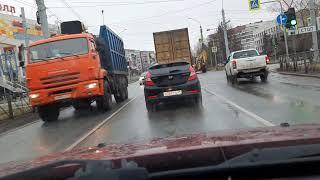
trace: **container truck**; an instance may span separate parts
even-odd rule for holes
[[[76,110],[79,110],[90,107],[92,102],[96,101],[97,108],[105,111],[110,109],[112,105],[112,94],[118,104],[128,98],[128,94],[127,63],[125,59],[123,40],[105,25],[100,26],[100,32],[98,38],[89,33],[85,32],[83,24],[78,21],[70,21],[61,23],[61,34],[45,39],[34,42],[28,47],[28,55],[25,62],[27,87],[29,90],[29,97],[31,105],[36,108],[40,116],[43,121],[53,121],[58,119],[61,107],[72,105]]]
[[[153,33],[155,49],[157,62],[159,64],[164,64],[178,62],[187,62],[191,65],[191,53],[189,39],[188,30],[189,29],[185,28],[183,29],[179,29],[167,31]]]
[[[149,69],[146,73],[144,81],[144,91],[146,107],[149,112],[156,111],[157,105],[164,102],[173,101],[189,100],[197,105],[202,105],[202,97],[200,81],[194,69],[191,65],[191,56],[188,33],[188,29],[179,29],[171,31],[159,32],[153,34],[156,53],[157,64],[149,68]]]

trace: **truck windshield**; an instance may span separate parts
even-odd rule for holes
[[[30,63],[47,60],[57,58],[61,58],[74,55],[79,55],[88,53],[88,42],[86,38],[78,38],[74,39],[71,39],[55,41],[37,45],[30,47]]]
[[[259,56],[258,52],[255,50],[250,50],[246,51],[243,51],[234,53],[233,58],[236,59],[245,58],[250,57]]]

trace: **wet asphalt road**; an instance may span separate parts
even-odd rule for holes
[[[136,83],[129,85],[129,100],[120,104],[115,104],[112,111],[105,113],[99,113],[93,105],[92,110],[77,112],[72,108],[68,108],[62,111],[58,122],[44,123],[40,120],[19,129],[0,135],[0,163],[12,161],[29,159],[50,153],[65,150],[72,147],[94,146],[100,143],[129,143],[159,137],[171,136],[191,133],[233,129],[249,128],[253,127],[278,125],[283,122],[293,124],[319,122],[320,112],[320,79],[280,75],[276,73],[270,73],[269,83],[261,83],[258,77],[254,82],[246,80],[241,81],[239,85],[233,86],[227,84],[224,72],[209,72],[205,74],[199,74],[203,90],[203,107],[199,108],[182,102],[165,106],[160,106],[157,112],[149,114],[144,105],[143,88]],[[102,125],[95,131],[91,130],[98,125]]]

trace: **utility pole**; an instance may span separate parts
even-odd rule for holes
[[[286,58],[288,61],[289,56],[288,45],[287,36],[286,27],[284,26],[283,25],[281,20],[281,26],[279,26],[284,28],[283,34],[284,33],[285,48],[286,52]],[[279,1],[280,5],[280,14],[282,15],[283,14],[283,10],[281,1]]]
[[[28,47],[29,45],[29,38],[27,36],[27,28],[28,30],[27,26],[25,14],[24,7],[21,7],[21,13],[22,23],[25,33],[24,32],[25,47]]]
[[[274,50],[275,58],[275,62],[277,62],[277,50],[278,46],[277,48],[278,44],[276,40],[276,38],[273,34],[273,42]],[[276,35],[277,37],[277,32],[276,31]],[[277,38],[277,39],[278,39],[279,38]]]
[[[225,13],[223,7],[222,10],[222,26],[223,30],[224,38],[226,53],[226,58],[228,58],[230,53],[228,42],[228,40],[226,26]]]
[[[283,31],[285,44],[286,56],[287,60],[289,56],[288,46],[287,37],[286,27],[284,26],[283,25],[281,20],[280,26],[280,30],[282,26],[284,29]],[[260,4],[276,3],[274,2],[279,3],[280,7],[280,15],[284,14],[283,13],[283,10],[281,1],[276,0],[272,1],[263,2]]]
[[[41,27],[44,37],[47,38],[50,36],[49,32],[47,16],[46,12],[46,8],[44,2],[44,0],[36,0],[36,3],[38,8],[37,15],[40,20]]]
[[[101,11],[102,15],[102,25],[105,25],[104,16],[104,10]]]
[[[204,42],[203,31],[202,27],[201,22],[196,19],[192,18],[189,17],[188,19],[192,20],[198,23],[200,27],[200,38],[201,48]]]
[[[204,42],[203,34],[203,30],[201,25],[200,23],[200,27],[201,41],[201,47]]]
[[[319,53],[318,48],[318,42],[317,31],[313,31],[315,32],[312,32],[312,39],[314,55],[314,60],[316,61],[318,58]],[[311,26],[315,26],[317,30],[316,22],[315,11],[315,1],[313,0],[309,0],[309,8],[311,20]]]

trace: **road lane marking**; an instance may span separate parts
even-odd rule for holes
[[[3,136],[14,133],[15,132],[20,130],[21,129],[25,128],[25,127],[33,125],[33,124],[43,122],[41,119],[42,118],[39,118],[36,120],[28,123],[14,128],[7,131],[5,131],[1,133],[0,132],[0,137]],[[66,107],[68,108],[63,108],[63,110],[61,110],[61,112],[66,110],[73,109],[72,107]]]
[[[41,122],[41,120],[37,119],[39,120],[36,120],[32,122],[30,122],[26,124],[19,126],[10,130],[6,131],[2,133],[0,133],[0,137],[3,136],[10,134],[12,134],[12,133],[17,131],[25,127],[32,125],[36,123]]]
[[[259,122],[266,126],[276,126],[276,125],[267,120],[266,120],[261,117],[257,115],[252,112],[249,111],[233,102],[220,95],[219,95],[216,93],[207,89],[208,88],[203,88],[204,90],[220,99],[220,100],[224,101],[229,104],[233,106],[246,114],[250,116]]]
[[[84,135],[80,138],[67,148],[63,151],[65,152],[71,150],[78,145],[92,134],[100,128],[107,122],[116,115],[130,103],[135,100],[138,96],[135,97],[128,102],[122,106],[116,111],[100,123]]]

